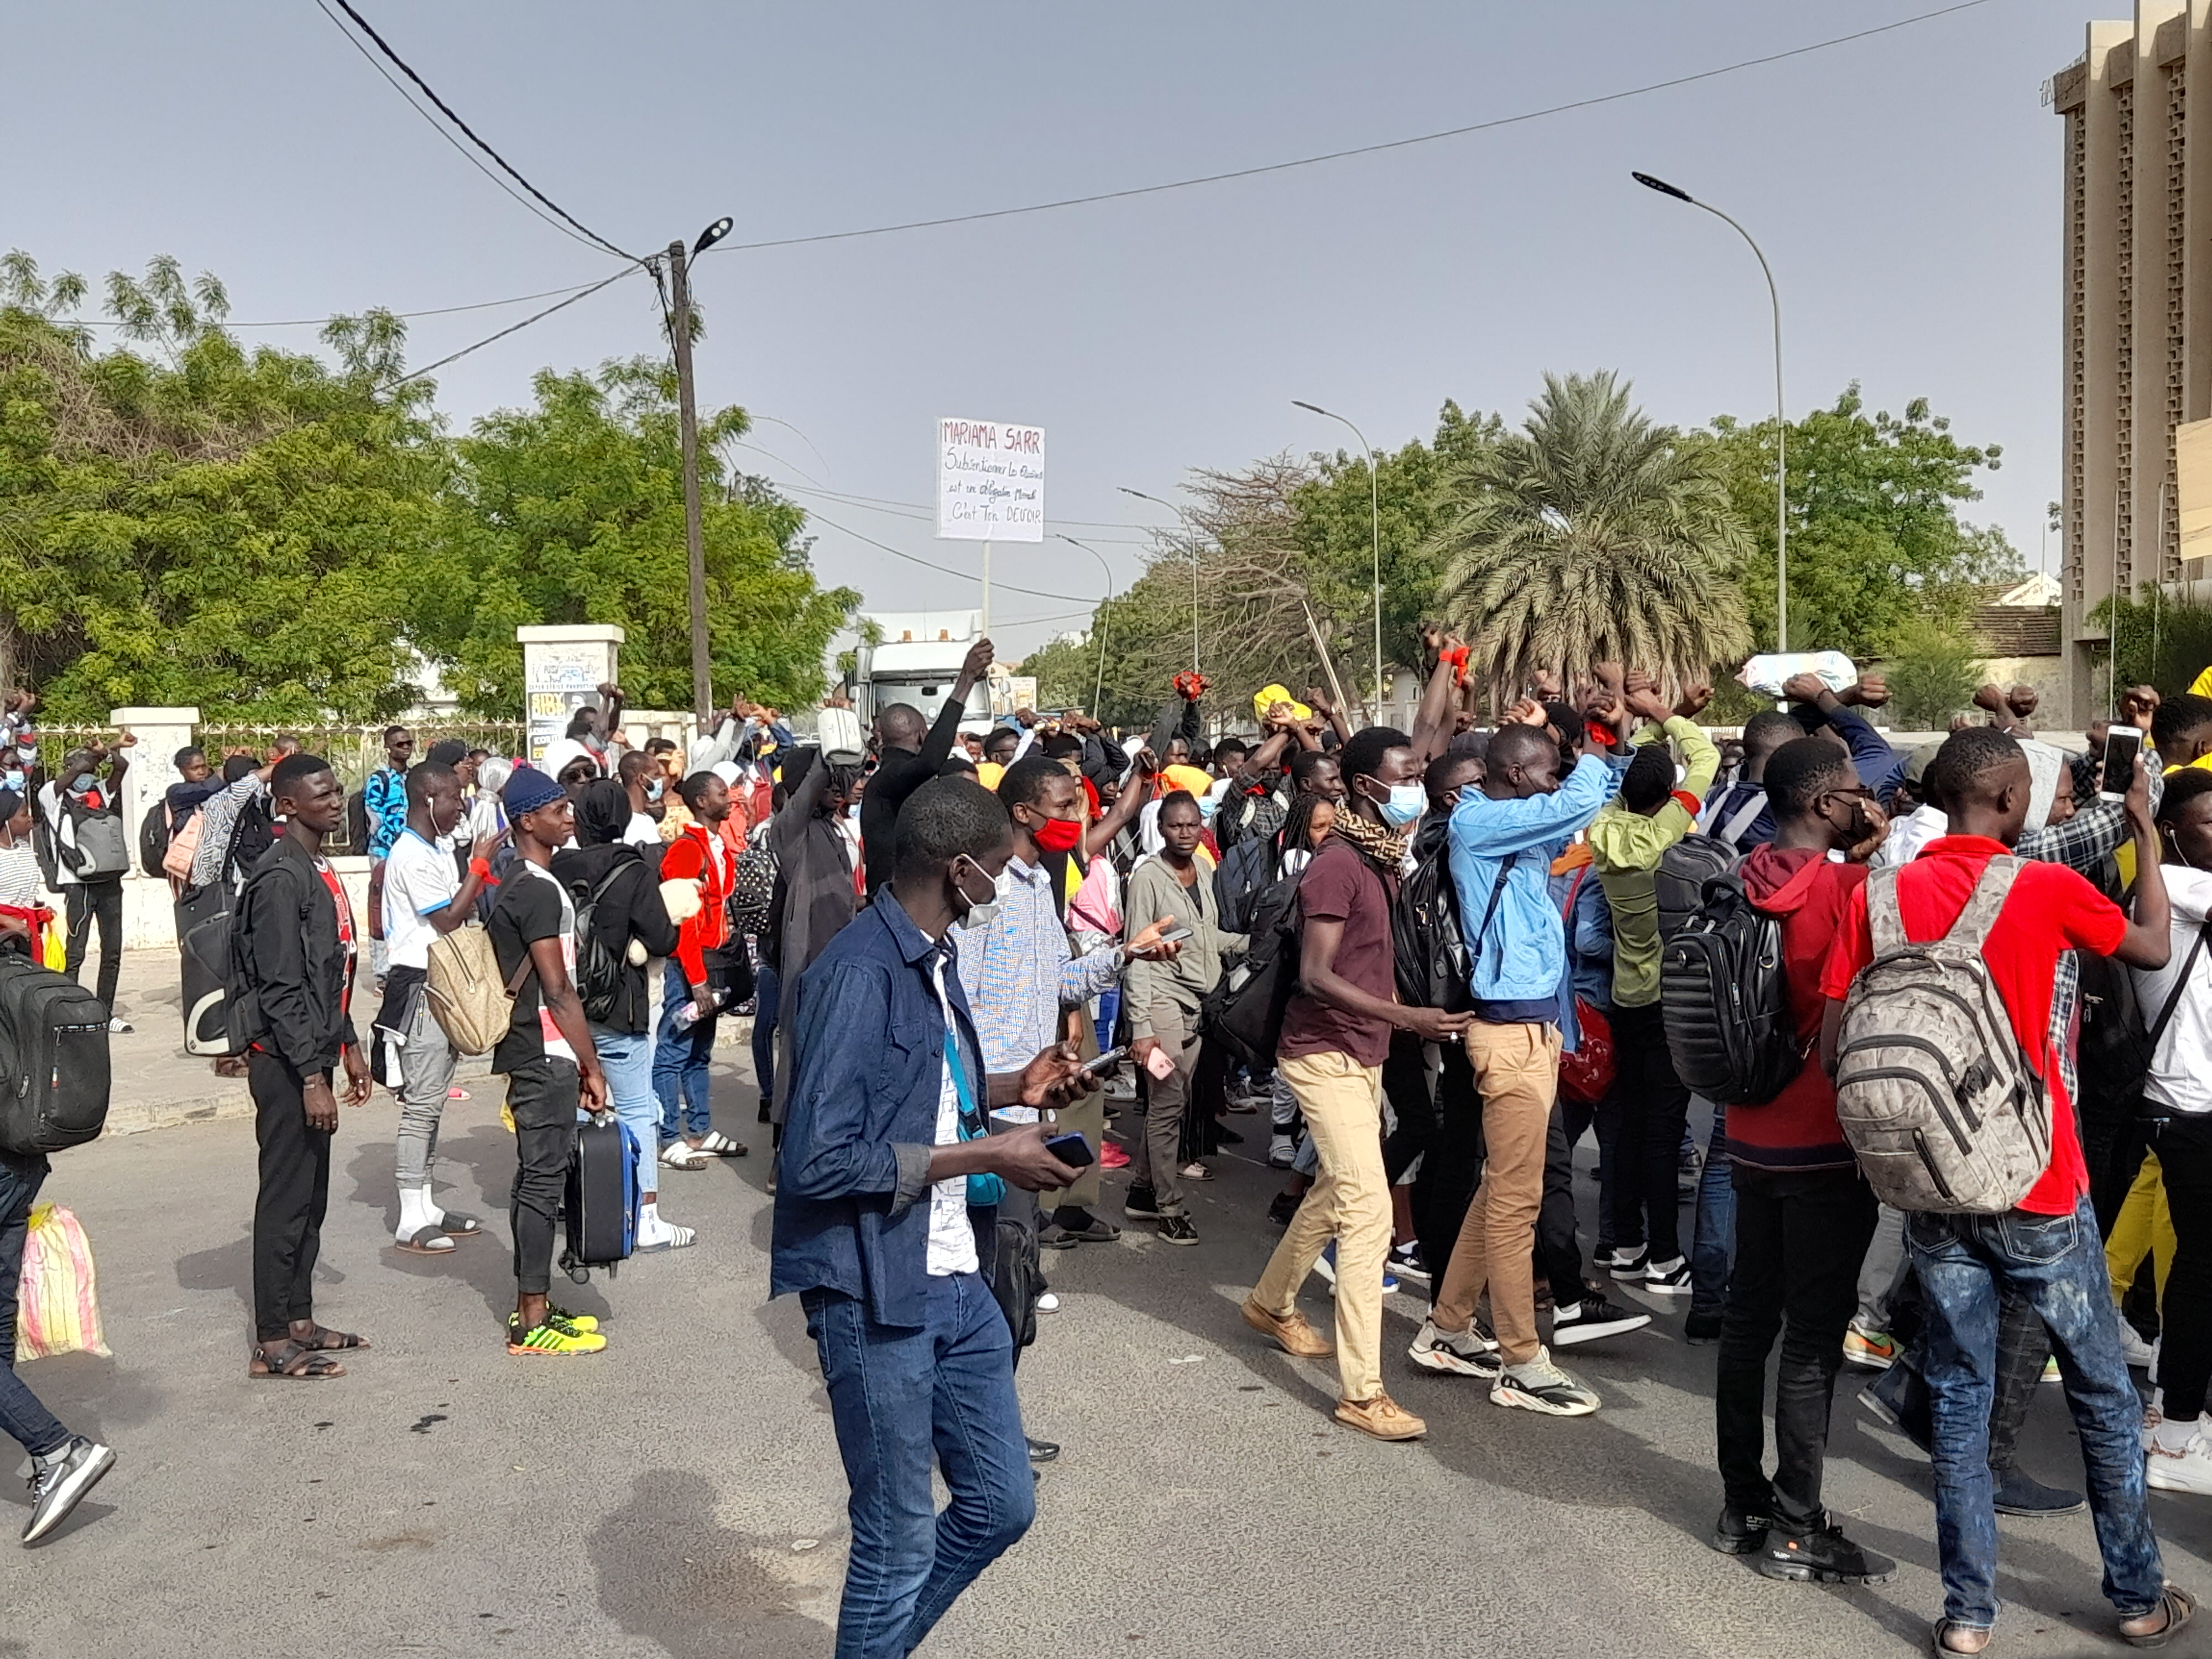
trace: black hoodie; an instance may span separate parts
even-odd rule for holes
[[[670,919],[659,891],[658,872],[635,845],[614,844],[560,851],[552,855],[550,871],[580,909],[603,879],[619,871],[593,913],[594,928],[603,941],[623,963],[623,986],[609,1018],[602,1022],[609,1030],[633,1035],[643,1035],[649,1028],[649,992],[644,968],[629,961],[626,953],[630,940],[636,939],[649,957],[666,957],[675,951],[679,939],[679,926]]]

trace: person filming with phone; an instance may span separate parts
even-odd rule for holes
[[[1212,882],[1195,860],[1205,823],[1196,799],[1187,791],[1174,791],[1163,799],[1158,821],[1164,848],[1138,862],[1128,878],[1124,903],[1125,934],[1132,948],[1155,939],[1181,945],[1179,951],[1164,960],[1133,959],[1124,992],[1130,1020],[1132,1057],[1151,1074],[1144,1133],[1135,1149],[1124,1215],[1156,1220],[1163,1243],[1195,1246],[1199,1236],[1187,1212],[1182,1182],[1212,1178],[1202,1163],[1180,1164],[1182,1133],[1200,1051],[1199,1012],[1202,998],[1220,983],[1225,955],[1247,949],[1247,935],[1224,930]]]

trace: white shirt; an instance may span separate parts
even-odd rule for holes
[[[0,903],[23,909],[38,907],[41,875],[28,835],[8,848],[0,848]]]
[[[634,812],[626,826],[622,837],[623,843],[646,848],[657,848],[660,843],[659,825],[644,812]]]
[[[45,819],[57,849],[64,848],[74,848],[76,845],[73,829],[62,805],[58,782],[50,781],[42,787],[37,797],[40,816]],[[57,856],[54,884],[57,890],[70,885],[79,884],[79,878],[70,868],[65,857]]]
[[[438,933],[427,918],[449,908],[461,884],[453,849],[447,840],[428,841],[410,827],[402,831],[386,860],[382,891],[383,924],[391,967],[427,969],[428,950]]]
[[[934,1277],[979,1271],[974,1234],[968,1214],[966,1176],[939,1181],[931,1188],[926,1271]],[[935,1145],[946,1146],[959,1142],[959,1096],[949,1059],[940,1066],[940,1095],[936,1121]],[[933,961],[933,977],[948,1032],[957,1030],[945,986],[944,956],[939,952]]]
[[[2145,1097],[2179,1113],[2194,1115],[2212,1113],[2212,945],[2207,945],[2189,965],[2189,978],[2153,1056],[2145,1080]],[[2171,907],[2171,953],[2166,966],[2155,970],[2130,969],[2145,1030],[2154,1024],[2176,987],[2212,903],[2212,873],[2168,865],[2161,866]]]
[[[1876,868],[1899,866],[1911,861],[1929,842],[1949,834],[1948,815],[1936,807],[1924,804],[1903,818],[1893,822],[1888,834],[1870,860]]]

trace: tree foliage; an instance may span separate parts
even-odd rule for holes
[[[380,720],[416,702],[422,657],[435,659],[476,712],[513,718],[521,706],[518,623],[598,621],[625,626],[624,678],[639,705],[690,703],[686,578],[672,372],[647,362],[611,365],[594,375],[541,374],[536,409],[489,416],[458,442],[441,430],[428,381],[404,380],[404,325],[384,312],[334,319],[321,331],[322,355],[242,346],[222,325],[228,303],[220,281],[157,258],[141,277],[111,274],[103,295],[125,343],[106,351],[70,316],[90,286],[68,272],[47,280],[20,251],[0,259],[0,684],[34,684],[57,721],[102,719],[118,703],[197,704],[218,719]],[[710,616],[718,682],[793,707],[819,691],[823,648],[859,596],[818,590],[807,568],[800,512],[757,484],[726,475],[711,447],[745,430],[742,410],[704,416]]]
[[[2136,597],[2107,598],[2092,612],[2092,619],[2108,629],[2110,641],[2095,675],[2100,689],[2149,684],[2167,697],[2186,690],[2212,660],[2212,607],[2165,593],[2154,584],[2143,584]],[[2112,700],[2108,695],[2099,700],[2108,706]]]
[[[1921,617],[1958,627],[1973,600],[1973,587],[2020,574],[2019,557],[1998,529],[1970,526],[1958,517],[1960,505],[1981,499],[1974,476],[2000,465],[2001,447],[1962,445],[1923,398],[1908,403],[1901,417],[1881,410],[1869,415],[1856,382],[1830,406],[1789,425],[1786,441],[1789,526],[1789,639],[1796,648],[1834,648],[1863,659],[1900,648],[1907,625]],[[1748,543],[1735,567],[1758,648],[1773,649],[1776,617],[1775,423],[1746,424],[1723,416],[1713,422],[1711,434],[1737,516],[1748,531]]]
[[[1984,668],[1970,642],[1953,627],[1936,617],[1910,617],[1895,629],[1895,648],[1882,664],[1890,691],[1892,723],[1909,730],[1944,730],[1954,714],[1971,710],[1973,696],[1983,681]]]
[[[640,358],[607,364],[595,374],[540,372],[534,407],[483,416],[458,444],[454,480],[445,498],[443,578],[419,599],[417,638],[447,669],[447,683],[472,712],[504,712],[521,705],[520,623],[592,622],[625,629],[621,665],[626,690],[636,706],[684,708],[691,701],[688,586],[674,371],[660,361]],[[700,439],[710,649],[716,684],[782,707],[804,706],[822,691],[825,647],[860,599],[852,589],[820,590],[807,565],[801,510],[724,466],[716,449],[750,429],[745,412],[734,407],[702,413]]]
[[[1525,426],[1447,471],[1431,549],[1443,564],[1443,611],[1474,647],[1500,693],[1516,687],[1538,668],[1575,670],[1600,660],[1620,660],[1678,681],[1703,677],[1741,656],[1749,639],[1732,572],[1747,544],[1711,448],[1652,422],[1631,404],[1629,386],[1606,374],[1547,377]]]

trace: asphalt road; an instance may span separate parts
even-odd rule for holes
[[[0,1656],[561,1655],[690,1659],[828,1654],[844,1555],[844,1491],[826,1407],[797,1306],[765,1301],[769,1213],[761,1156],[665,1180],[667,1212],[702,1230],[700,1248],[637,1261],[568,1299],[608,1321],[609,1351],[574,1362],[507,1358],[498,1322],[513,1298],[503,1207],[514,1158],[489,1081],[450,1111],[441,1170],[444,1201],[490,1218],[495,1233],[438,1261],[390,1249],[392,1103],[345,1114],[319,1277],[318,1314],[375,1342],[341,1381],[306,1385],[245,1379],[253,1143],[246,1121],[198,1123],[101,1142],[60,1158],[47,1195],[76,1209],[93,1239],[112,1358],[39,1361],[25,1373],[66,1422],[118,1448],[117,1472],[42,1550],[0,1549]],[[1378,1445],[1330,1422],[1334,1374],[1263,1347],[1236,1311],[1277,1235],[1263,1217],[1272,1173],[1227,1158],[1195,1208],[1200,1248],[1167,1249],[1136,1226],[1118,1243],[1047,1258],[1063,1301],[1020,1372],[1031,1429],[1067,1447],[1044,1474],[1036,1528],[966,1595],[924,1651],[946,1655],[1293,1659],[1491,1651],[1523,1656],[1879,1656],[1920,1651],[1939,1600],[1925,1464],[1844,1396],[1837,1408],[1828,1496],[1860,1538],[1903,1563],[1888,1585],[1830,1590],[1770,1583],[1701,1541],[1720,1498],[1711,1450],[1710,1350],[1683,1346],[1673,1309],[1650,1331],[1577,1352],[1569,1363],[1604,1394],[1597,1417],[1565,1422],[1492,1407],[1479,1384],[1417,1372],[1401,1357],[1420,1309],[1402,1295],[1390,1307],[1389,1385],[1432,1430],[1419,1444]],[[2002,1524],[2005,1656],[2113,1652],[2088,1517]],[[2153,1497],[2172,1577],[2212,1591],[2212,1499]],[[2079,1460],[2055,1389],[2031,1419],[2025,1461],[2044,1479],[2078,1480]],[[726,1128],[754,1141],[750,1091],[734,1071],[720,1078]],[[1314,1281],[1309,1311],[1327,1322],[1327,1286]]]

